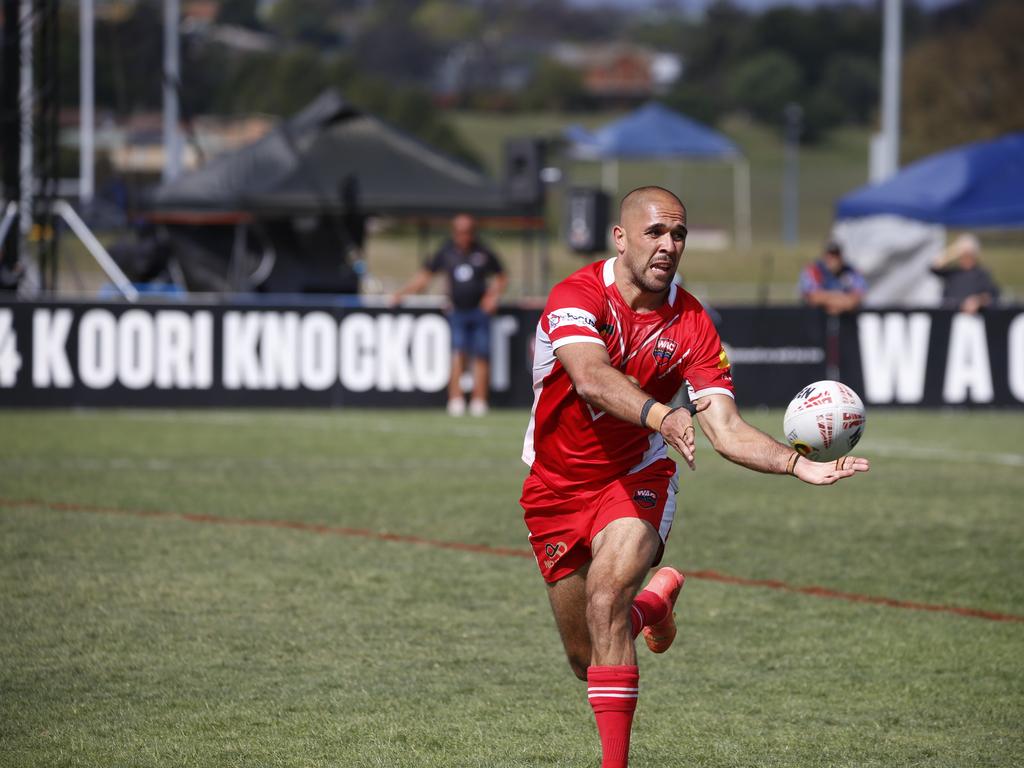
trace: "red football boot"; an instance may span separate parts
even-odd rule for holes
[[[659,569],[645,589],[652,591],[668,603],[669,608],[664,618],[654,624],[643,627],[642,634],[650,650],[655,653],[664,653],[672,645],[677,633],[677,629],[675,621],[674,608],[679,593],[685,582],[685,576],[674,568],[667,566]]]

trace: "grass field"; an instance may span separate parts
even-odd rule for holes
[[[584,690],[565,665],[535,565],[528,556],[517,500],[524,469],[517,459],[526,414],[518,411],[459,421],[424,411],[0,412],[0,766],[595,766],[596,737]],[[717,580],[691,577],[681,598],[682,638],[663,658],[641,653],[642,693],[634,731],[633,766],[950,766],[1020,766],[1024,761],[1024,623],[878,605]],[[699,571],[1024,617],[1024,519],[1021,515],[1024,415],[1016,413],[878,411],[871,413],[862,452],[873,460],[872,473],[834,488],[817,489],[735,468],[701,444],[697,472],[683,478],[681,510],[665,559],[698,576]],[[749,419],[777,434],[779,411],[751,411]]]

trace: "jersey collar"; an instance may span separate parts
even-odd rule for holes
[[[615,283],[614,267],[617,257],[611,257],[605,260],[602,270],[603,281],[606,288],[611,286]],[[658,310],[660,312],[662,309],[674,306],[678,295],[678,291],[681,285],[678,273],[673,278],[667,300],[664,306]]]

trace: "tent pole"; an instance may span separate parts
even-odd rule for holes
[[[619,180],[619,165],[617,159],[607,159],[602,162],[602,186],[613,198],[617,198],[618,194]]]
[[[752,246],[751,193],[749,164],[745,159],[741,158],[734,161],[733,165],[734,185],[734,219],[735,235],[737,250],[742,253],[749,251]]]
[[[681,191],[682,165],[682,160],[673,163],[669,163],[666,170],[668,178],[668,189],[681,198],[683,196]]]

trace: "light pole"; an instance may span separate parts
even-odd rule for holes
[[[883,24],[881,129],[873,138],[871,146],[870,175],[871,182],[880,182],[896,173],[899,167],[900,131],[900,91],[902,35],[902,0],[885,0]]]
[[[798,103],[791,102],[784,108],[785,128],[785,157],[783,199],[783,239],[786,245],[795,246],[799,240],[799,141],[802,128],[803,109]]]

